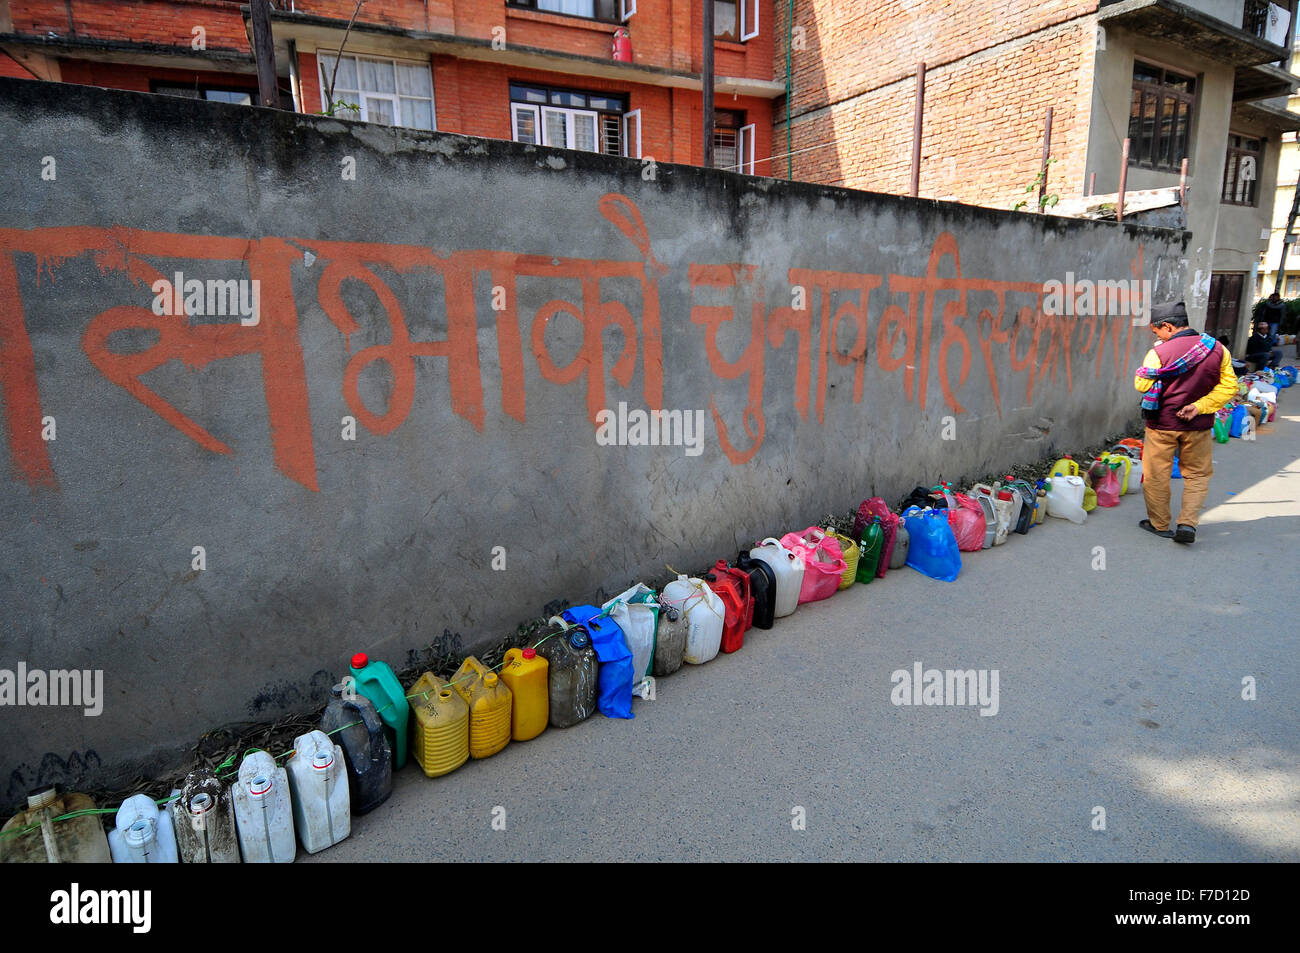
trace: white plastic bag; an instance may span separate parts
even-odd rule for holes
[[[656,633],[658,604],[654,592],[646,585],[639,583],[605,603],[602,607],[623,632],[626,644],[633,657],[633,691],[635,692],[646,676],[651,674]]]
[[[1055,476],[1050,479],[1051,488],[1047,494],[1048,508],[1048,515],[1068,520],[1080,525],[1086,521],[1087,514],[1082,505],[1085,491],[1085,483],[1082,477],[1074,476]]]

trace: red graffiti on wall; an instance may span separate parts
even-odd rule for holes
[[[262,289],[257,323],[204,323],[134,304],[117,304],[95,315],[82,333],[82,349],[97,371],[191,440],[214,453],[231,454],[232,448],[145,383],[144,375],[174,360],[194,370],[233,357],[258,355],[275,467],[313,492],[318,489],[305,365],[292,279],[294,265],[320,263],[315,295],[323,313],[342,335],[349,354],[341,384],[343,399],[358,422],[376,435],[391,434],[415,407],[417,359],[446,360],[452,411],[482,432],[487,414],[477,328],[483,283],[490,289],[503,414],[526,421],[525,348],[543,379],[560,386],[581,384],[590,421],[607,405],[607,377],[627,389],[640,367],[642,395],[650,410],[662,408],[664,365],[659,281],[670,271],[655,257],[642,213],[627,197],[611,193],[599,199],[599,212],[638,252],[632,259],[585,259],[485,250],[437,253],[428,247],[273,237],[246,239],[113,228],[69,227],[0,230],[0,381],[10,453],[17,474],[35,488],[57,487],[48,449],[40,435],[41,399],[15,256],[35,255],[39,285],[72,258],[89,255],[102,274],[119,273],[146,291],[164,277],[156,262],[180,259],[245,268]],[[1072,391],[1071,342],[1078,318],[1043,314],[1043,284],[962,278],[957,240],[946,231],[934,242],[924,276],[788,269],[791,298],[770,306],[756,265],[689,263],[690,321],[701,328],[708,366],[721,382],[745,378],[746,399],[741,419],[749,447],[738,447],[714,396],[710,401],[721,448],[734,465],[752,460],[765,439],[764,392],[767,351],[795,343],[794,409],[806,421],[811,404],[823,424],[831,366],[853,367],[852,401],[860,404],[871,344],[877,365],[886,374],[901,370],[904,398],[926,408],[932,362],[944,403],[955,415],[967,411],[957,397],[968,379],[976,346],[983,357],[996,409],[1003,410],[993,345],[1008,346],[1012,371],[1027,371],[1026,400],[1032,405],[1035,383],[1064,364],[1066,387]],[[448,329],[441,340],[413,340],[405,308],[384,274],[437,276],[441,281]],[[1102,315],[1083,319],[1081,355],[1095,348],[1098,377],[1109,332],[1117,375],[1126,373],[1133,331],[1120,351],[1121,324]],[[725,360],[717,336],[738,334],[737,305],[698,302],[697,290],[723,298],[740,296],[749,304],[748,341],[735,361]],[[581,326],[581,341],[571,361],[558,364],[546,340],[549,326],[563,314]],[[527,322],[518,305],[520,283],[577,286],[577,296],[549,298]],[[367,406],[359,387],[362,374],[374,364],[386,365],[394,384],[382,412]],[[126,354],[113,348],[111,338],[124,330],[156,333],[152,345]],[[604,290],[611,281],[635,287],[639,314]],[[612,327],[621,339],[612,365],[606,366],[605,332]],[[972,296],[990,300],[975,313],[973,344],[968,332]],[[354,349],[354,340],[379,330],[386,341]],[[373,296],[376,307],[350,308],[359,294]],[[1007,326],[1009,298],[1024,300]],[[870,323],[873,299],[879,315],[873,338]],[[1141,251],[1132,264],[1135,277],[1142,275]]]

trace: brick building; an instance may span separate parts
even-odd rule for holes
[[[775,174],[868,190],[909,193],[917,63],[926,63],[919,195],[1011,209],[1041,168],[1046,109],[1053,108],[1049,191],[1064,199],[1117,191],[1123,139],[1131,139],[1127,190],[1178,186],[1182,158],[1189,159],[1187,223],[1192,234],[1185,295],[1194,324],[1243,340],[1260,252],[1267,241],[1282,133],[1300,128],[1300,116],[1287,111],[1287,97],[1299,83],[1289,70],[1296,0],[977,0],[947,3],[906,0],[794,0],[792,21],[781,3],[776,4],[777,36],[789,38],[791,95],[778,102],[774,133],[778,146]]]
[[[354,0],[276,0],[271,13],[277,72],[284,99],[301,112],[323,112],[331,82],[335,116],[691,164],[703,162],[701,76],[703,9],[702,0],[368,0],[358,9]],[[217,0],[0,0],[0,74],[241,102],[255,102],[257,86],[247,5]],[[770,175],[772,103],[786,88],[772,77],[775,59],[773,0],[715,0],[715,164],[751,174]],[[631,34],[632,61],[614,60],[611,43],[618,28]]]

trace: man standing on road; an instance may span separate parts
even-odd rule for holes
[[[1278,292],[1274,291],[1263,305],[1261,319],[1267,322],[1270,334],[1276,336],[1281,322],[1286,312],[1286,307],[1283,303]]]
[[[1152,307],[1151,328],[1158,340],[1135,375],[1135,388],[1143,394],[1142,409],[1146,425],[1143,456],[1145,480],[1143,486],[1148,518],[1138,523],[1143,529],[1187,545],[1195,541],[1196,530],[1212,472],[1212,437],[1213,413],[1227,404],[1238,388],[1229,352],[1213,338],[1190,328],[1183,301]],[[1178,456],[1184,488],[1176,532],[1170,529],[1170,482],[1174,457]]]

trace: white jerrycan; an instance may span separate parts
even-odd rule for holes
[[[1140,458],[1134,458],[1130,469],[1126,493],[1130,494],[1142,492],[1143,472],[1143,465]]]
[[[294,825],[300,841],[308,853],[316,853],[337,843],[350,834],[350,797],[342,750],[322,731],[316,729],[294,738],[294,754],[287,767],[293,802]]]
[[[240,859],[231,788],[224,786],[212,771],[199,771],[188,775],[176,798],[170,805],[175,831],[178,852],[183,863],[239,863]]]
[[[162,809],[147,795],[137,794],[126,799],[117,812],[114,830],[108,834],[113,863],[179,863],[170,812]]]
[[[675,607],[684,615],[688,624],[688,632],[683,661],[690,664],[703,664],[712,660],[719,652],[723,630],[725,607],[720,597],[700,579],[681,575],[665,587],[660,598],[661,604]]]
[[[1083,507],[1085,484],[1083,478],[1078,476],[1054,476],[1050,478],[1051,487],[1047,495],[1048,505],[1048,515],[1069,520],[1077,524],[1086,522],[1087,514]]]
[[[255,751],[245,756],[240,767],[237,782],[233,790],[236,821],[241,852],[246,863],[292,863],[295,857],[296,847],[289,787],[286,770],[276,765],[274,759],[266,751]]]
[[[776,581],[776,594],[774,610],[774,617],[782,617],[793,613],[797,607],[805,569],[803,558],[789,550],[775,537],[767,537],[749,552],[750,557],[764,561],[773,571]]]
[[[999,531],[999,520],[997,511],[995,507],[995,498],[991,489],[987,485],[977,484],[971,488],[969,496],[979,504],[984,515],[986,526],[985,538],[982,548],[987,549],[995,545]],[[1005,528],[1001,532],[1005,540]]]

